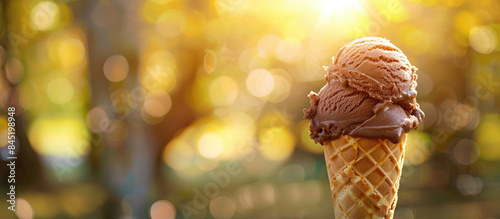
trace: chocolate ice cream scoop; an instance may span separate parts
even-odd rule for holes
[[[322,144],[327,141],[335,139],[342,135],[348,135],[356,137],[377,138],[385,138],[395,143],[399,142],[403,134],[417,128],[424,115],[416,101],[416,91],[417,81],[416,68],[410,64],[406,56],[395,46],[385,39],[373,37],[359,39],[346,44],[337,54],[332,63],[327,69],[326,79],[327,83],[318,93],[311,92],[309,96],[311,100],[311,107],[304,111],[304,118],[309,119],[310,123],[311,138]]]
[[[332,64],[328,67],[326,78],[327,82],[333,79],[338,79],[343,82],[361,92],[365,92],[371,97],[383,101],[389,101],[399,103],[406,109],[413,109],[417,108],[415,98],[417,93],[416,91],[417,81],[416,67],[411,65],[405,54],[398,48],[386,39],[375,37],[366,37],[350,42],[341,48],[335,57]]]

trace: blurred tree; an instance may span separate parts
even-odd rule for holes
[[[140,2],[134,1],[123,1],[115,0],[104,2],[96,0],[72,2],[68,3],[77,19],[86,25],[89,60],[89,75],[92,97],[89,108],[102,107],[109,116],[111,126],[117,120],[129,134],[119,141],[115,141],[112,146],[107,140],[93,142],[90,157],[94,174],[111,193],[105,208],[105,218],[118,218],[126,214],[120,204],[124,201],[132,207],[132,214],[134,218],[144,218],[147,214],[149,196],[147,192],[153,185],[153,178],[154,160],[148,159],[157,153],[157,146],[149,132],[140,131],[144,129],[144,124],[140,118],[139,112],[127,102],[119,104],[125,104],[124,110],[117,109],[112,101],[120,101],[124,99],[111,99],[112,92],[121,89],[130,90],[139,85],[134,77],[138,69],[138,31],[129,31],[139,29],[139,22],[129,16],[129,9],[139,7]],[[103,72],[103,65],[109,57],[118,54],[124,56],[128,62],[130,74],[124,81],[116,83],[108,81]],[[120,12],[111,15],[115,17],[106,16],[106,10],[98,10],[99,8],[110,7]],[[109,139],[104,132],[104,136],[99,136],[94,139]],[[96,16],[103,20],[95,19]]]
[[[75,19],[86,25],[88,49],[89,75],[92,97],[89,109],[100,107],[104,109],[109,116],[112,129],[113,122],[120,121],[125,124],[128,135],[122,141],[114,142],[112,146],[106,141],[108,136],[94,136],[93,140],[105,138],[105,140],[93,142],[90,158],[92,165],[92,171],[98,178],[112,193],[105,209],[107,218],[115,218],[123,214],[120,207],[122,199],[132,206],[134,218],[142,218],[146,217],[149,204],[147,200],[156,200],[167,193],[168,181],[162,178],[161,168],[163,164],[162,149],[171,140],[178,131],[187,126],[195,119],[194,114],[185,99],[196,72],[186,72],[187,78],[182,84],[178,84],[175,92],[171,94],[172,102],[176,103],[161,123],[153,126],[146,124],[140,116],[143,98],[133,94],[137,89],[143,90],[138,81],[140,73],[140,46],[143,42],[140,35],[147,25],[138,16],[142,1],[135,1],[131,2],[116,0],[104,2],[96,0],[71,2],[67,3],[72,9]],[[110,82],[103,73],[103,67],[107,59],[114,55],[123,55],[128,62],[130,75],[124,80],[119,82]],[[202,66],[204,47],[186,48],[179,46],[175,49],[181,49],[189,50],[190,56],[194,58],[195,66]],[[113,94],[121,88],[129,91],[124,100]],[[147,192],[156,186],[159,188],[159,193],[153,194]],[[208,4],[194,4],[205,9]],[[107,14],[106,8],[118,12]],[[183,3],[187,7],[189,3]],[[117,104],[125,107],[120,108]]]

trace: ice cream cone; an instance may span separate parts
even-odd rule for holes
[[[324,146],[325,156],[334,204],[336,218],[392,218],[396,207],[398,191],[404,157],[404,151],[407,133],[418,128],[425,115],[416,100],[417,94],[417,68],[412,65],[404,53],[387,39],[375,37],[364,37],[348,43],[339,50],[326,70],[326,83],[318,93],[312,92],[308,95],[310,99],[310,109],[304,109],[304,118],[310,120],[310,138]]]
[[[325,142],[324,147],[325,157],[334,205],[335,214],[335,218],[393,218],[394,211],[397,203],[397,193],[399,186],[404,158],[404,152],[406,141],[406,134],[404,134],[400,142],[395,144],[386,139],[378,139],[358,138],[346,135],[342,135],[337,139],[331,141]]]

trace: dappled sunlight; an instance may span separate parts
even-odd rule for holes
[[[309,91],[318,91],[325,83],[325,70],[332,62],[337,51],[348,42],[361,37],[374,36],[386,38],[404,52],[410,62],[418,68],[417,102],[426,115],[419,128],[407,134],[404,163],[395,218],[492,218],[499,215],[499,190],[495,187],[500,171],[497,164],[500,160],[500,78],[499,72],[500,44],[500,2],[488,0],[471,2],[462,0],[425,1],[421,0],[311,0],[271,0],[261,1],[239,0],[189,1],[171,0],[105,1],[97,0],[21,0],[0,4],[0,22],[4,35],[0,42],[0,59],[2,66],[0,82],[0,154],[3,162],[9,162],[9,153],[16,154],[16,213],[0,208],[0,215],[14,218],[334,218],[323,146],[310,139],[309,119],[305,121],[303,109],[310,107]],[[9,120],[8,107],[15,107],[15,115]]]

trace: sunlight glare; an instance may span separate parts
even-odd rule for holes
[[[357,10],[361,7],[359,0],[352,0],[348,1],[340,0],[317,0],[317,5],[322,11],[317,24],[317,27],[322,28],[326,27],[330,22],[332,15],[337,19],[350,14],[352,11]]]

